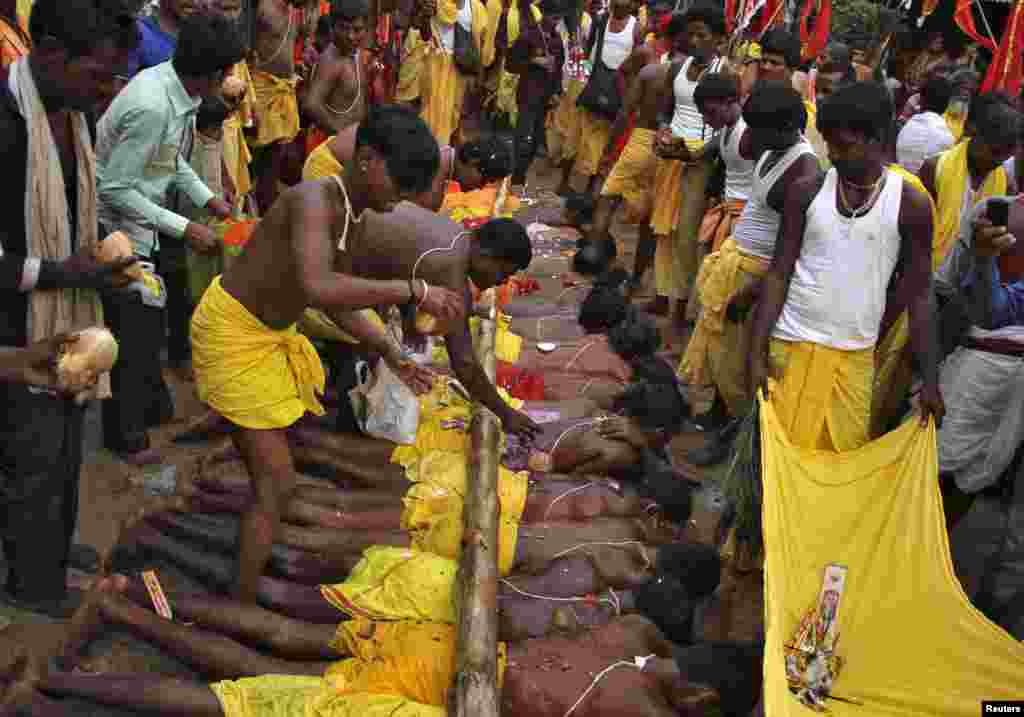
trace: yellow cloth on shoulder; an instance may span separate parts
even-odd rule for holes
[[[935,427],[912,420],[878,440],[839,455],[795,446],[773,399],[761,402],[761,450],[763,469],[763,529],[766,548],[764,698],[765,714],[781,717],[803,717],[814,714],[792,695],[786,677],[785,646],[791,643],[804,616],[819,603],[826,565],[840,565],[847,571],[835,614],[836,654],[843,662],[830,694],[840,699],[825,701],[832,717],[931,715],[942,717],[975,717],[981,700],[1019,699],[1024,692],[1024,647],[970,604],[953,570],[939,486]]]
[[[855,449],[868,442],[871,404],[874,375],[874,348],[852,351],[845,351],[810,342],[788,342],[773,338],[770,342],[770,369],[769,390],[773,406],[778,418],[793,444],[803,448],[841,452]]]
[[[465,454],[440,451],[432,451],[421,458],[415,470],[408,471],[408,479],[415,482],[403,499],[402,527],[411,533],[413,548],[456,559],[461,555],[463,531],[463,502],[467,492],[468,474],[467,460]],[[527,472],[515,473],[499,466],[498,493],[500,508],[498,562],[500,575],[509,575],[514,564],[519,525],[526,502],[529,476]]]
[[[344,168],[329,147],[332,137],[318,146],[314,151],[309,154],[303,167],[302,177],[304,181],[308,181],[335,176],[340,176],[343,172]]]
[[[472,405],[454,391],[446,379],[438,379],[429,393],[419,397],[420,409],[420,421],[417,431],[416,443],[412,446],[398,445],[392,454],[391,462],[407,468],[407,475],[412,475],[420,458],[430,452],[436,450],[466,454],[470,445],[469,424],[472,414]],[[518,411],[523,405],[523,400],[511,398],[505,389],[498,387],[497,391],[504,401]],[[445,421],[462,421],[463,427],[444,428]]]
[[[960,142],[963,136],[966,119],[966,114],[962,113],[956,114],[948,110],[944,113],[943,118],[955,142]]]
[[[381,621],[416,620],[454,624],[456,616],[452,591],[458,567],[453,560],[427,552],[388,546],[372,546],[364,551],[362,558],[345,581],[339,584],[320,586],[321,595],[332,605],[347,615]]]
[[[621,196],[626,208],[624,219],[627,223],[641,223],[649,218],[654,199],[653,191],[654,187],[655,169],[658,159],[654,153],[653,145],[656,132],[650,129],[634,128],[625,147],[613,167],[601,191],[601,196]]]
[[[295,139],[300,129],[300,119],[296,91],[297,80],[281,78],[263,71],[256,70],[251,73],[255,90],[256,137],[251,141],[254,147],[263,147],[279,142],[289,142]]]
[[[275,429],[290,426],[307,411],[323,416],[325,412],[318,398],[325,390],[325,372],[314,347],[294,326],[281,330],[271,330],[221,287],[221,277],[216,277],[204,295],[191,321],[191,339],[198,397],[215,411],[238,426],[251,429]]]
[[[451,624],[406,623],[402,629],[401,643],[385,655],[373,660],[343,660],[329,667],[323,678],[338,695],[363,694],[386,694],[399,696],[418,703],[442,707],[446,705],[447,694],[455,676],[456,658],[456,629]],[[506,648],[504,643],[498,643],[497,681],[500,688],[503,679],[506,662]]]
[[[968,149],[972,140],[969,139],[940,154],[936,168],[936,183],[938,222],[936,226],[932,262],[933,272],[940,266],[959,235],[961,220],[966,213],[963,204],[970,177],[967,163]],[[988,197],[1006,195],[1008,177],[1004,168],[1001,164],[987,176],[979,190],[975,193],[974,202],[977,203]]]
[[[751,400],[746,385],[746,360],[748,352],[750,312],[744,322],[736,323],[726,320],[726,310],[733,296],[767,272],[769,261],[743,253],[732,239],[727,239],[720,249],[705,258],[697,278],[697,284],[702,310],[679,367],[679,374],[692,391],[702,395],[702,406],[692,406],[695,413],[710,410],[715,391],[721,396],[731,416],[743,416],[749,409]]]
[[[226,717],[445,717],[446,712],[443,707],[418,703],[398,695],[361,693],[340,695],[324,677],[288,675],[266,675],[219,682],[210,685]]]

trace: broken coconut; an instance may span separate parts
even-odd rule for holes
[[[222,97],[232,104],[240,102],[245,94],[247,88],[245,82],[236,76],[230,75],[224,79],[221,87]]]
[[[128,236],[122,232],[115,231],[96,244],[93,251],[94,259],[102,264],[109,264],[135,256],[133,244]],[[144,271],[141,266],[137,263],[131,265],[124,269],[123,274],[134,280],[142,280]]]
[[[67,392],[77,394],[93,386],[100,374],[110,371],[116,362],[118,355],[118,343],[110,331],[100,327],[91,327],[78,332],[76,341],[65,344],[61,349],[56,368],[58,385]]]

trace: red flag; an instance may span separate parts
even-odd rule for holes
[[[800,17],[800,35],[802,50],[802,58],[804,62],[809,62],[818,56],[824,49],[830,33],[832,6],[831,0],[819,0],[813,30],[809,32],[807,26],[811,11],[815,5],[815,0],[807,0]]]
[[[986,47],[991,51],[995,52],[996,48],[995,44],[991,38],[983,36],[977,31],[972,10],[973,0],[957,0],[955,9],[954,18],[956,23],[964,33],[980,44]]]
[[[759,19],[753,25],[754,32],[758,35],[762,35],[771,27],[783,21],[783,0],[767,0],[761,9]]]
[[[1024,41],[1024,0],[1017,0],[1005,27],[1004,34],[983,82],[981,92],[988,92],[997,90],[1009,93],[1013,97],[1018,96],[1024,77],[1021,48]]]
[[[737,5],[737,0],[725,0],[725,5],[724,10],[727,27],[727,31],[731,34],[735,29],[737,22],[737,14],[738,10]]]

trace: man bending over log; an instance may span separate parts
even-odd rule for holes
[[[357,310],[368,306],[411,303],[442,320],[458,320],[465,311],[461,298],[450,290],[411,280],[411,264],[417,248],[408,237],[387,244],[366,235],[363,219],[367,208],[388,212],[401,198],[424,190],[437,170],[438,149],[425,124],[411,113],[398,107],[374,108],[359,130],[356,153],[343,176],[301,185],[284,194],[257,228],[244,253],[225,274],[214,280],[193,316],[192,337],[198,394],[212,409],[242,429],[232,437],[251,474],[257,499],[243,518],[235,595],[244,600],[253,600],[256,581],[266,563],[279,521],[280,508],[295,487],[295,474],[284,430],[308,411],[322,415],[324,411],[316,395],[324,390],[325,373],[311,344],[298,334],[295,324],[307,307],[319,307],[352,333],[366,333]],[[385,352],[385,358],[400,377],[416,383],[417,370],[402,361],[398,346]]]

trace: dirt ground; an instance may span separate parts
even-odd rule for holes
[[[176,412],[174,420],[152,432],[153,445],[166,451],[166,463],[160,467],[141,469],[124,464],[102,448],[98,405],[88,411],[86,458],[81,480],[81,496],[78,541],[95,546],[103,554],[110,552],[123,528],[142,510],[156,503],[142,490],[146,480],[172,465],[179,475],[192,470],[197,459],[210,445],[179,446],[170,442],[171,437],[182,431],[188,422],[202,415],[203,409],[194,394],[193,386],[167,371],[167,378],[174,395]],[[63,630],[62,623],[0,605],[0,670],[18,651],[29,649],[40,654],[49,654],[59,641]],[[144,671],[178,675],[190,675],[179,663],[149,646],[122,634],[111,634],[95,645],[92,651],[98,669],[120,672]],[[728,603],[711,608],[729,613],[730,636],[736,639],[753,639],[759,631],[763,607],[760,583],[754,575],[739,581]],[[720,506],[720,498],[714,485],[722,470],[695,473],[706,480],[707,488],[698,495],[694,518],[688,530],[692,538],[711,543]],[[544,293],[553,295],[562,289],[551,261],[539,262],[530,272],[541,284]],[[538,159],[529,185],[531,194],[554,186],[557,179],[543,159]],[[631,270],[635,233],[630,227],[616,226],[614,232],[620,240],[624,255],[619,260]],[[702,443],[701,435],[692,429],[675,439],[672,450],[678,460],[686,451]],[[677,361],[686,336],[678,334],[661,319],[666,344]],[[119,711],[77,705],[73,714],[123,714]]]

